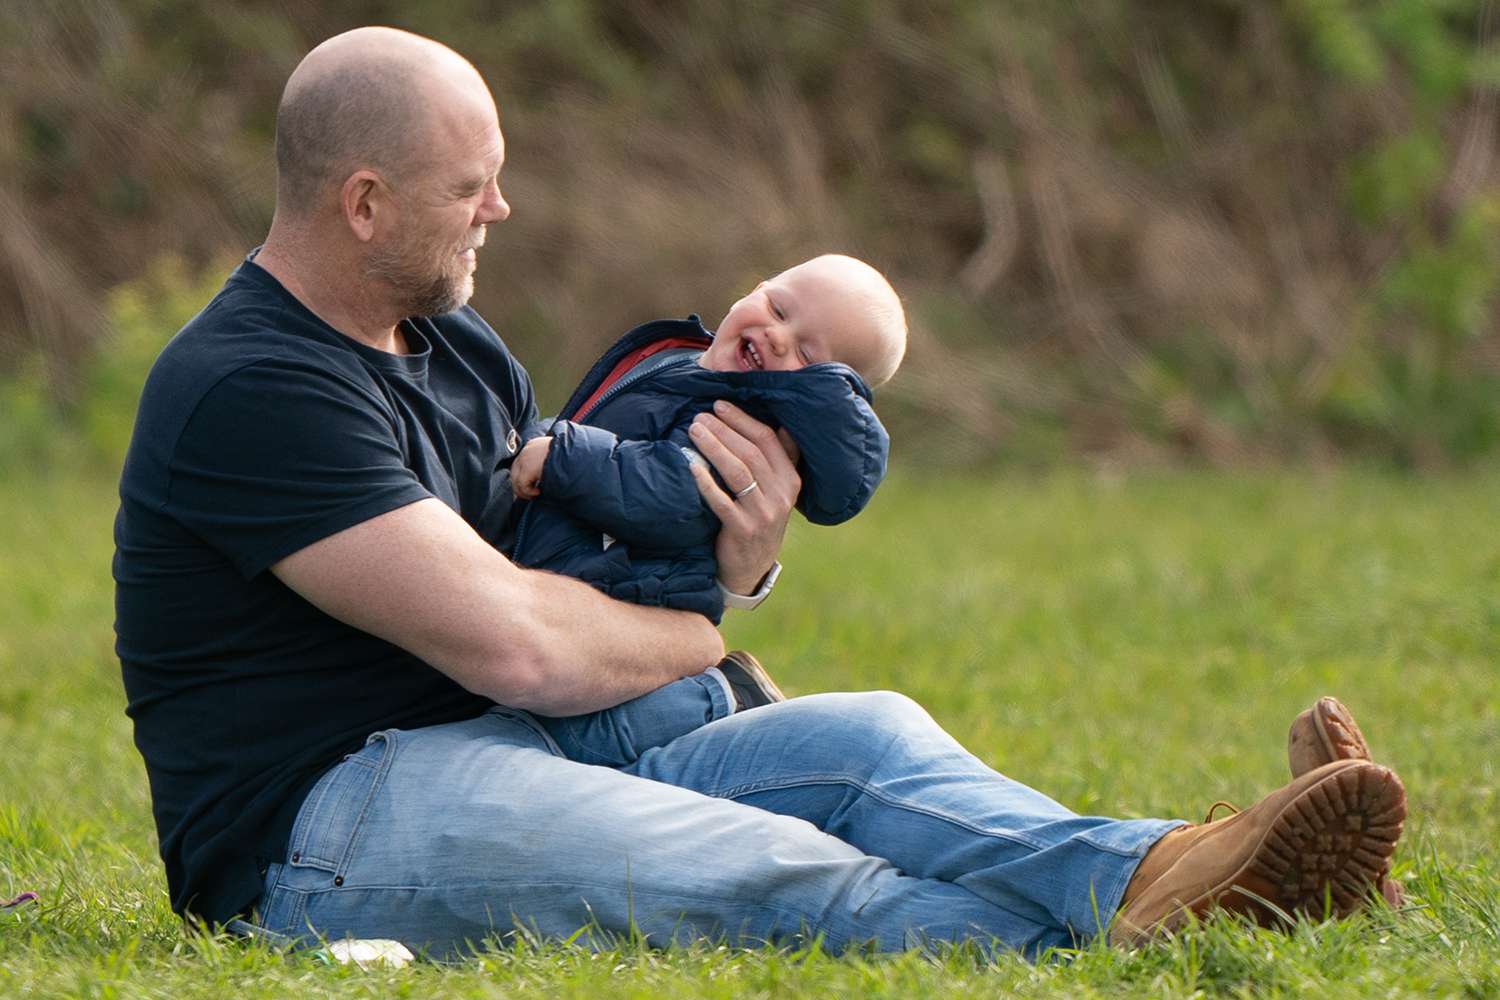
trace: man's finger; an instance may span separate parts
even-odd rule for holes
[[[782,436],[732,403],[721,400],[714,403],[714,415],[765,457],[770,467],[779,469],[785,466],[794,466],[796,461],[790,458],[782,442]]]
[[[735,501],[719,487],[712,475],[705,466],[694,464],[690,466],[691,473],[702,496],[712,512],[717,516],[722,523],[729,519],[737,517],[739,512]]]
[[[765,459],[759,450],[712,417],[701,415],[690,428],[690,434],[699,451],[713,466],[730,489],[737,492],[746,488],[760,477],[756,465],[765,468]]]
[[[800,489],[800,480],[779,442],[767,427],[763,440],[769,441],[768,449],[775,457],[728,425],[710,414],[700,414],[694,426],[696,443],[706,445],[698,450],[713,464],[730,493],[738,493],[756,483],[756,492],[741,498],[751,502],[771,498],[773,505],[789,506],[788,497],[794,497]]]
[[[784,446],[771,428],[728,403],[716,402],[714,412],[698,414],[690,431],[698,451],[713,464],[730,493],[716,487],[710,493],[702,484],[702,479],[712,479],[703,469],[699,488],[723,525],[715,544],[721,583],[735,593],[751,593],[775,561],[801,480]]]

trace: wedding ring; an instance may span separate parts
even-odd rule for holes
[[[739,500],[753,492],[758,488],[758,482],[753,480],[743,489],[733,494],[734,500]]]

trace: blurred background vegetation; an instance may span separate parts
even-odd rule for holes
[[[364,22],[404,26],[448,43],[477,63],[498,98],[509,151],[502,184],[515,211],[481,255],[477,306],[527,364],[553,407],[612,337],[646,318],[701,312],[710,324],[759,277],[825,249],[858,253],[886,270],[908,303],[914,334],[908,367],[878,398],[903,457],[952,463],[1073,459],[1230,465],[1358,460],[1422,469],[1468,465],[1500,448],[1500,173],[1496,161],[1500,56],[1493,5],[1477,0],[826,0],[559,0],[384,2],[377,0],[5,0],[0,3],[0,467],[73,453],[105,465],[119,461],[143,372],[157,350],[266,231],[273,206],[272,122],[281,85],[301,56],[321,38]]]

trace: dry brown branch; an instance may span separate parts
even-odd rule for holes
[[[957,274],[958,284],[973,298],[983,298],[1000,282],[1015,259],[1020,241],[1019,218],[1005,160],[995,152],[985,151],[973,157],[972,170],[983,221],[983,239]]]

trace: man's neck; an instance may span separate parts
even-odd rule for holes
[[[399,327],[400,317],[385,315],[380,307],[381,294],[363,284],[355,267],[338,261],[334,254],[324,255],[308,249],[302,241],[290,238],[273,223],[272,230],[253,261],[274,277],[286,290],[323,321],[345,336],[378,350],[393,354],[408,354],[409,350]]]

